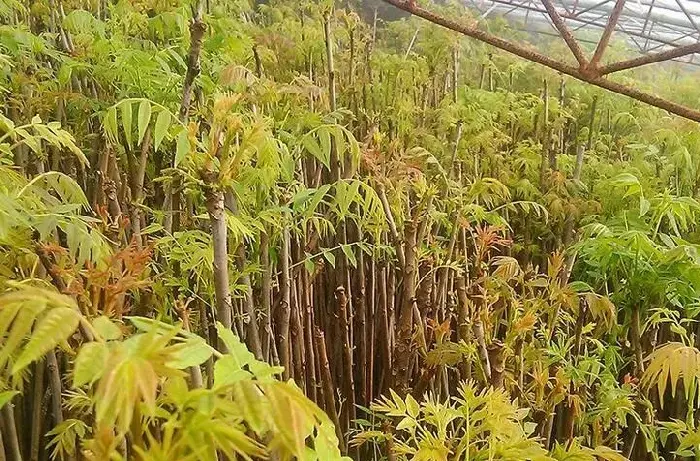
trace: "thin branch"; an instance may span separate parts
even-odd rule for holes
[[[184,123],[187,123],[192,95],[194,81],[201,71],[200,62],[200,56],[204,34],[206,30],[206,26],[202,19],[203,11],[203,5],[201,1],[198,1],[193,7],[193,17],[190,26],[190,46],[187,59],[187,69],[183,86],[183,93],[179,113],[179,120]]]
[[[624,6],[626,0],[617,0],[615,5],[611,13],[605,28],[589,65],[591,69],[595,69],[603,55],[611,37],[620,16],[623,10]]]
[[[404,57],[405,61],[408,57],[412,49],[418,34],[420,30],[418,27],[413,35],[408,47],[406,51]]]
[[[588,62],[579,44],[566,24],[555,8],[551,0],[542,0],[543,3],[551,19],[564,40],[579,63],[581,68],[586,68]]]

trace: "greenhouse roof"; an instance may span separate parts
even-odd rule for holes
[[[566,25],[579,42],[589,42],[596,44],[609,22],[609,19],[614,12],[620,16],[614,26],[614,32],[625,37],[630,45],[642,54],[661,52],[684,46],[695,44],[700,41],[700,0],[632,0],[625,2],[610,0],[552,0],[552,4]],[[513,23],[519,24],[526,31],[548,35],[559,36],[560,32],[542,0],[463,0],[467,5],[478,11],[482,18],[500,16]],[[700,65],[700,59],[694,54],[689,54],[674,60]]]
[[[480,15],[500,14],[507,19],[525,22],[527,31],[555,34],[564,40],[576,62],[572,64],[571,60],[549,55],[548,50],[540,51],[521,41],[510,40],[483,28],[483,21],[474,21],[454,16],[441,16],[434,8],[421,6],[414,0],[382,0],[404,11],[507,52],[591,84],[632,98],[694,121],[700,122],[700,110],[644,91],[628,82],[608,78],[614,73],[671,60],[684,60],[694,64],[693,55],[700,52],[700,0],[482,0],[461,0],[480,11]],[[606,63],[604,54],[614,33],[622,33],[639,48],[635,58]],[[595,50],[590,54],[580,44],[586,41],[595,43]]]

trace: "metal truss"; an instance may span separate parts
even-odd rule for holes
[[[547,34],[560,36],[566,43],[576,61],[576,64],[541,53],[531,46],[499,37],[485,30],[478,21],[453,19],[441,16],[416,4],[414,0],[382,0],[407,12],[530,61],[535,62],[593,85],[621,94],[700,123],[700,111],[607,78],[613,73],[659,62],[679,59],[693,64],[693,55],[700,52],[700,0],[582,0],[461,0],[481,12],[482,19],[493,14],[500,14],[508,18],[525,22],[525,30]],[[639,57],[617,62],[604,63],[604,54],[614,33],[624,35],[640,52]],[[586,42],[597,44],[590,59],[579,44]]]
[[[700,40],[700,0],[635,0],[627,2],[622,2],[613,28],[610,33],[614,32],[626,38],[628,43],[641,54],[662,51],[696,43]],[[521,30],[547,35],[560,34],[545,3],[540,0],[461,0],[468,6],[479,12],[482,19],[492,16],[500,16],[521,27]],[[553,0],[551,4],[561,19],[579,41],[585,42],[605,31],[608,23],[607,19],[620,3],[615,0]],[[690,54],[673,60],[700,65],[700,60],[696,62],[694,54]]]

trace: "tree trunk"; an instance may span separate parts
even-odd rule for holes
[[[327,354],[325,340],[323,332],[317,327],[315,329],[315,336],[316,350],[321,368],[321,379],[325,408],[326,412],[334,423],[342,452],[346,452],[345,448],[344,437],[341,430],[335,403],[334,391],[334,387]]]
[[[193,17],[189,27],[190,33],[190,46],[187,58],[187,68],[184,80],[182,97],[179,112],[179,121],[186,125],[188,121],[190,108],[192,101],[193,90],[195,78],[201,73],[200,61],[200,57],[204,34],[206,30],[206,25],[203,20],[203,1],[197,0],[193,8]],[[175,179],[170,195],[170,199],[168,203],[166,216],[168,216],[165,227],[167,232],[170,233],[179,230],[179,224],[181,209],[181,202],[180,181]]]
[[[345,396],[347,400],[345,407],[345,412],[347,416],[348,428],[351,421],[355,419],[355,391],[352,348],[350,342],[350,331],[348,323],[348,313],[347,309],[348,299],[345,290],[342,286],[338,286],[335,291],[335,297],[338,304],[338,314],[340,325],[340,331],[342,344],[343,358],[343,376],[346,388],[345,392]]]
[[[41,442],[42,437],[44,433],[44,428],[42,418],[42,407],[44,391],[44,373],[46,365],[44,361],[39,361],[35,363],[33,381],[32,408],[31,438],[30,461],[39,461]]]
[[[246,263],[245,246],[242,241],[238,247],[236,253],[236,264],[240,273],[241,281],[245,289],[245,295],[243,301],[243,306],[245,314],[244,322],[246,331],[246,342],[251,351],[258,360],[264,360],[257,320],[257,316],[255,312],[253,296],[253,291],[250,277],[245,269]]]
[[[358,381],[357,379],[359,397],[362,405],[368,405],[367,379],[368,373],[367,365],[368,361],[368,355],[367,351],[369,344],[367,332],[366,285],[365,263],[364,258],[364,252],[360,248],[357,259],[358,263],[357,272],[357,287],[354,294],[356,301],[356,317],[357,321],[356,326],[357,336],[354,342],[357,346],[358,364],[357,371]],[[358,241],[363,242],[363,237],[362,230],[358,227]]]
[[[137,163],[131,173],[131,195],[132,199],[131,208],[131,219],[132,237],[135,242],[138,249],[143,248],[143,240],[141,234],[141,208],[144,198],[144,192],[143,190],[149,150],[151,145],[151,129],[149,125],[146,131],[141,146],[140,156]]]
[[[411,342],[413,327],[413,308],[416,301],[417,267],[417,223],[414,215],[414,219],[409,219],[405,224],[405,246],[404,250],[405,260],[402,273],[403,284],[402,303],[399,313],[397,339],[394,352],[394,362],[392,372],[394,390],[401,396],[407,395],[409,388],[409,368],[410,360],[413,355],[411,349]]]
[[[1,412],[5,431],[3,435],[3,443],[5,444],[9,454],[9,461],[22,461],[22,456],[19,439],[17,432],[14,413],[14,404],[10,401],[4,405]],[[5,453],[2,453],[4,459]]]
[[[232,304],[229,280],[228,259],[227,227],[224,206],[224,193],[213,185],[211,181],[205,189],[206,206],[210,219],[214,253],[213,265],[217,321],[221,323],[227,330],[232,328]],[[223,351],[225,347],[220,341],[219,349]]]

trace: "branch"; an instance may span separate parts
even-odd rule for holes
[[[566,24],[553,5],[551,0],[542,0],[543,3],[551,19],[579,63],[581,68],[587,68],[588,62],[579,44]]]
[[[535,62],[573,77],[577,79],[608,90],[665,110],[693,121],[700,122],[700,111],[673,102],[668,100],[606,79],[581,70],[557,60],[551,58],[523,46],[495,36],[485,31],[479,29],[474,25],[467,25],[442,17],[409,2],[400,0],[383,0],[383,1],[429,21],[496,47],[530,61]]]
[[[589,65],[591,69],[595,69],[600,61],[607,46],[623,9],[626,0],[617,0],[612,12],[594,53],[594,55]]]
[[[700,53],[700,43],[691,44],[683,46],[663,52],[649,54],[632,59],[611,64],[610,64],[599,69],[600,75],[604,75],[620,71],[638,67],[652,63],[665,61],[681,57],[689,54]]]
[[[197,1],[193,8],[193,17],[190,26],[190,46],[187,61],[187,68],[183,88],[183,94],[179,114],[180,121],[186,124],[188,119],[194,81],[200,72],[200,56],[204,34],[206,30],[206,26],[202,18],[202,12],[203,8],[202,1]]]

